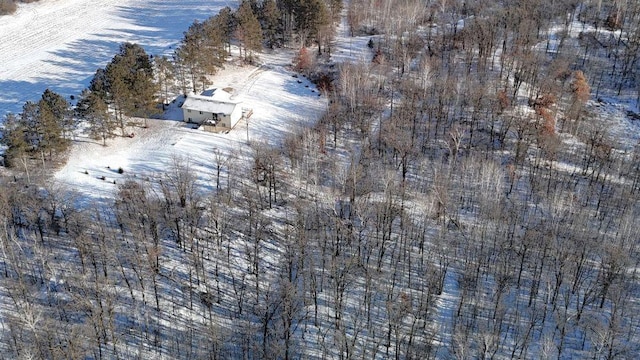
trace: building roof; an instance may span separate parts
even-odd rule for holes
[[[189,94],[183,103],[182,108],[185,109],[205,112],[210,113],[230,115],[241,102],[241,100],[231,99],[231,94],[221,89],[214,89],[213,91],[209,90],[199,95],[193,94]]]

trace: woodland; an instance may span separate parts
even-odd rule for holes
[[[0,351],[7,357],[25,359],[149,359],[634,359],[640,351],[640,200],[640,133],[614,131],[619,121],[640,132],[640,2],[629,0],[495,0],[485,1],[440,0],[245,0],[189,27],[172,57],[151,56],[136,44],[125,43],[72,106],[64,98],[48,89],[38,101],[26,103],[21,114],[6,115],[2,141],[7,148],[0,192],[0,313]],[[157,116],[176,94],[205,88],[232,50],[244,63],[257,63],[262,51],[292,51],[292,69],[313,80],[330,105],[315,126],[299,130],[277,147],[252,141],[252,157],[239,162],[220,156],[211,159],[217,171],[213,192],[199,188],[188,162],[176,160],[157,183],[134,177],[120,184],[113,203],[90,205],[78,201],[77,194],[49,185],[50,170],[63,162],[74,132],[81,128],[103,143],[116,136],[125,136],[131,119]],[[343,22],[352,38],[368,38],[369,58],[339,63],[334,62],[337,27]],[[618,104],[626,106],[618,118],[610,116]]]

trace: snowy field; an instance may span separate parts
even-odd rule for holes
[[[47,87],[66,96],[77,95],[87,86],[97,68],[103,67],[115,54],[120,44],[124,42],[134,42],[142,45],[149,54],[170,54],[190,24],[196,19],[203,20],[216,13],[225,6],[236,7],[238,1],[230,0],[43,0],[30,4],[21,4],[16,14],[0,17],[0,118],[8,112],[19,113],[25,101],[38,99]]]

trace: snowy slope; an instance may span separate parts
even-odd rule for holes
[[[9,112],[19,112],[25,101],[38,99],[44,90],[48,87],[66,96],[77,95],[87,85],[96,69],[105,65],[113,56],[122,42],[135,42],[141,44],[149,54],[169,54],[186,29],[196,18],[202,20],[217,13],[223,6],[237,6],[237,1],[229,0],[42,0],[36,3],[20,5],[15,15],[0,17],[0,110],[0,117]]]

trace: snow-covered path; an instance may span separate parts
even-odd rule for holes
[[[25,101],[38,99],[47,87],[66,96],[77,95],[89,82],[96,69],[103,66],[113,57],[122,42],[135,42],[141,44],[149,54],[169,54],[188,26],[196,19],[202,20],[217,13],[224,6],[236,7],[237,1],[229,0],[42,0],[35,3],[20,5],[15,15],[0,17],[0,119],[8,112],[19,112]]]

